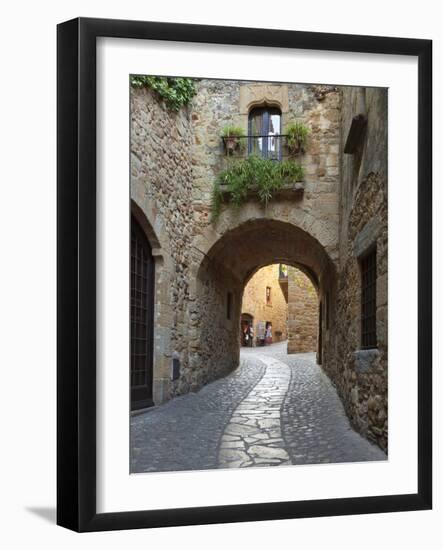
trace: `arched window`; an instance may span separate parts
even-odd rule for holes
[[[131,369],[130,373],[131,383],[131,410],[143,408],[153,405],[152,394],[153,364],[153,322],[154,300],[154,261],[150,244],[143,230],[133,215],[131,221]]]
[[[248,130],[249,138],[248,150],[249,154],[253,154],[261,157],[273,160],[281,160],[282,143],[281,132],[281,111],[277,108],[261,107],[252,109],[249,114],[249,126]]]

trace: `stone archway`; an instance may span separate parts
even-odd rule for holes
[[[260,267],[274,263],[284,263],[302,269],[316,285],[320,297],[328,291],[331,297],[335,295],[336,275],[335,266],[325,248],[318,240],[305,230],[292,223],[263,217],[250,219],[226,231],[217,239],[200,240],[198,254],[203,259],[195,265],[195,279],[190,302],[189,357],[188,368],[183,372],[182,383],[186,385],[182,390],[197,389],[208,382],[227,374],[239,364],[239,330],[243,289],[250,276]],[[327,342],[323,340],[324,345],[332,345],[332,338]]]

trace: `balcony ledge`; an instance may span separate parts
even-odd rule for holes
[[[292,183],[287,183],[273,193],[273,198],[279,197],[282,198],[301,198],[304,192],[305,186],[305,182],[296,182]],[[229,186],[224,184],[220,184],[219,189],[223,196],[230,195]],[[257,188],[252,185],[247,194],[248,198],[252,198],[257,197]]]

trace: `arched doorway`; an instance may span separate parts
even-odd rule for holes
[[[253,316],[247,313],[241,313],[240,332],[241,330],[240,338],[241,346],[248,347],[252,347],[253,343]]]
[[[131,367],[130,371],[131,389],[131,410],[145,408],[153,405],[152,395],[153,369],[153,323],[154,301],[154,259],[152,255],[152,250],[146,235],[134,216],[131,216],[131,342]]]

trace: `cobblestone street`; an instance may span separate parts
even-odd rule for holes
[[[206,386],[197,393],[189,393],[131,418],[131,472],[195,470],[217,468],[324,463],[377,460],[386,460],[386,454],[352,429],[333,385],[316,363],[314,353],[287,355],[285,342],[265,347],[241,349],[241,366],[231,374]]]

